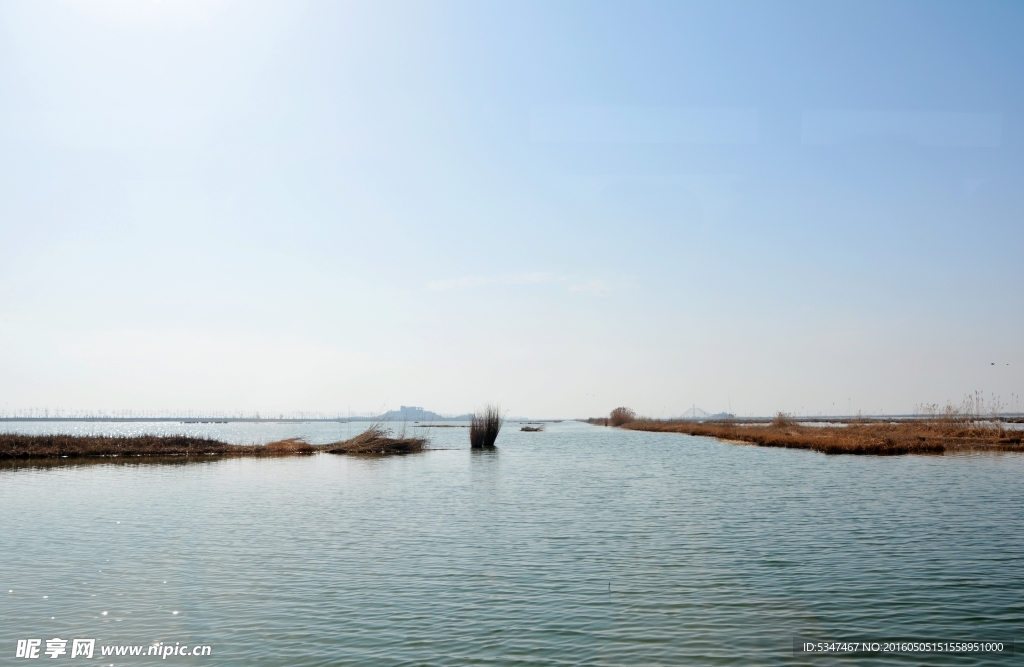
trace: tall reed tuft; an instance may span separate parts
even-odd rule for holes
[[[770,425],[777,427],[787,427],[796,426],[797,423],[793,416],[788,413],[781,411],[779,411],[773,419]]]
[[[500,408],[496,405],[488,405],[476,412],[471,420],[470,431],[471,448],[478,449],[493,448],[497,437],[504,421]]]
[[[618,407],[611,411],[608,422],[612,427],[620,426],[637,420],[637,415],[632,409],[625,407]]]

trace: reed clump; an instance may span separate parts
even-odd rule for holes
[[[776,415],[771,422],[772,426],[779,428],[784,427],[792,426],[796,424],[796,422],[790,414],[780,411]]]
[[[470,440],[472,449],[484,449],[493,448],[503,423],[504,419],[499,407],[495,405],[487,405],[473,415],[470,426]]]
[[[540,432],[544,430],[544,425],[535,426],[531,426],[527,425],[526,426],[522,426],[520,430],[524,432]]]
[[[309,455],[320,451],[318,447],[310,444],[299,438],[291,438],[283,440],[272,442],[262,446],[255,446],[253,449],[262,450],[263,455],[273,456]]]
[[[608,419],[608,424],[614,427],[621,426],[636,421],[637,417],[636,413],[631,409],[627,407],[619,407],[612,410]]]
[[[364,432],[348,440],[321,446],[323,451],[336,454],[383,455],[408,454],[421,452],[426,444],[426,439],[419,437],[407,437],[404,433],[396,438],[391,436],[389,431],[379,424],[375,424]]]

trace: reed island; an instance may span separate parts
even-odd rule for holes
[[[811,450],[827,454],[878,455],[939,454],[977,451],[998,452],[1024,452],[1023,431],[1010,428],[1007,420],[996,415],[985,415],[964,406],[949,406],[940,411],[933,406],[931,410],[913,418],[893,419],[850,418],[816,422],[812,425],[780,412],[772,420],[694,420],[688,419],[662,420],[640,417],[627,407],[615,408],[607,418],[586,420],[590,423],[638,431],[668,432],[711,437],[729,442],[769,447]]]
[[[106,436],[0,434],[0,461],[32,460],[37,459],[164,458],[178,457],[204,459],[235,457],[279,457],[309,455],[320,453],[378,456],[411,454],[422,451],[426,443],[426,438],[400,436],[392,437],[389,431],[377,424],[351,439],[322,445],[313,445],[296,438],[272,442],[265,445],[235,445],[212,439],[174,435]]]

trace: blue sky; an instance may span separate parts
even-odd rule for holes
[[[983,390],[1014,408],[1022,383],[1024,156],[1024,10],[1019,3],[574,2],[260,3],[261,2],[0,2],[0,403],[4,408],[376,411],[405,404],[458,413],[495,400],[514,413],[542,417],[599,415],[620,404],[657,417],[679,414],[692,405],[742,414],[902,412]]]

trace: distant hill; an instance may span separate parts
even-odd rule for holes
[[[438,421],[467,421],[472,418],[472,414],[452,415],[442,415],[425,409],[421,407],[411,406],[402,406],[397,410],[392,410],[372,419],[378,419],[382,421],[433,422]]]
[[[682,414],[678,419],[697,420],[722,420],[734,418],[736,416],[727,412],[722,412],[713,414],[699,408],[693,407]]]

